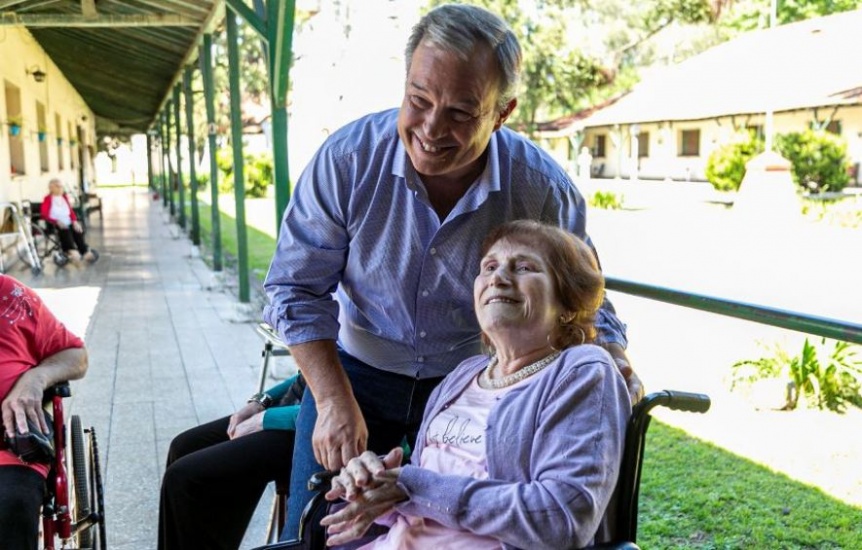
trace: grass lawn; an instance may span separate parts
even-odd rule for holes
[[[639,545],[645,549],[689,548],[696,549],[862,549],[862,509],[841,502],[817,489],[798,482],[710,444],[689,436],[684,432],[653,419],[648,439],[641,490],[639,522]],[[261,279],[268,268],[275,246],[275,238],[249,226],[248,231],[250,270]],[[221,212],[222,241],[227,265],[235,265],[237,245],[235,219]],[[199,202],[203,256],[210,255],[211,207]]]

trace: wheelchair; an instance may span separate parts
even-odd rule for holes
[[[22,207],[22,215],[25,220],[30,220],[25,224],[24,231],[27,237],[24,243],[19,243],[18,250],[19,258],[33,270],[34,274],[38,274],[41,270],[45,260],[50,257],[58,268],[66,265],[70,260],[63,251],[58,235],[51,225],[41,219],[39,212],[40,203],[32,203],[23,200]]]
[[[647,430],[651,420],[651,410],[660,405],[675,410],[704,413],[710,409],[711,401],[707,395],[666,390],[649,394],[635,406],[626,428],[625,444],[619,478],[617,483],[616,524],[611,541],[590,547],[585,550],[639,550],[637,543],[637,516],[639,491]],[[298,540],[262,546],[254,550],[322,550],[326,548],[326,531],[318,522],[328,514],[329,504],[324,497],[336,472],[323,472],[314,475],[309,482],[309,490],[318,492],[303,511]]]
[[[46,493],[43,501],[41,517],[41,546],[44,550],[77,549],[106,550],[106,532],[104,510],[104,495],[95,428],[83,428],[80,417],[74,414],[66,427],[62,399],[71,396],[71,390],[67,381],[51,386],[44,394],[44,406],[51,414],[54,434],[55,454],[46,482]]]

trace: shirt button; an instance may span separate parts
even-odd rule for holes
[[[427,335],[428,334],[424,331],[421,331],[419,335],[420,335],[421,338],[425,338]]]
[[[427,290],[423,290],[422,292],[422,296],[425,297],[426,297],[430,294],[429,293]]]
[[[424,362],[424,358],[423,356],[419,356],[417,359],[417,360],[419,363],[423,363]]]
[[[430,250],[430,254],[433,255],[435,255],[437,253],[437,249],[434,247],[433,246]]]

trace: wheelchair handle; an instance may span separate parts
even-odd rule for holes
[[[653,393],[645,397],[636,407],[643,408],[648,410],[658,406],[664,406],[673,410],[677,410],[689,412],[704,413],[710,409],[711,403],[710,397],[704,394],[670,390],[664,390],[662,391]]]

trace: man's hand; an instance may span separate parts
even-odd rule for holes
[[[47,385],[37,368],[33,368],[24,372],[18,379],[1,405],[3,425],[8,436],[14,437],[16,426],[18,433],[25,434],[29,432],[28,419],[44,433],[48,433],[48,428],[42,408],[43,393]]]
[[[632,403],[633,406],[640,401],[644,396],[644,388],[640,379],[631,367],[625,349],[618,344],[612,343],[605,346],[608,351],[611,355],[616,365],[626,381]]]
[[[325,495],[328,501],[343,497],[350,503],[337,512],[329,515],[321,520],[321,525],[328,527],[327,545],[331,546],[345,543],[362,536],[376,519],[391,510],[397,503],[406,499],[407,495],[397,484],[403,452],[401,448],[394,448],[382,460],[372,452],[368,451],[350,461],[338,476],[332,480],[332,489]]]
[[[366,450],[368,435],[367,426],[354,396],[350,395],[341,398],[316,402],[318,415],[312,439],[312,443],[316,460],[328,470],[339,470],[352,458],[356,457]]]
[[[227,432],[230,439],[235,439],[244,435],[263,430],[263,421],[264,409],[258,402],[250,402],[230,417]]]

